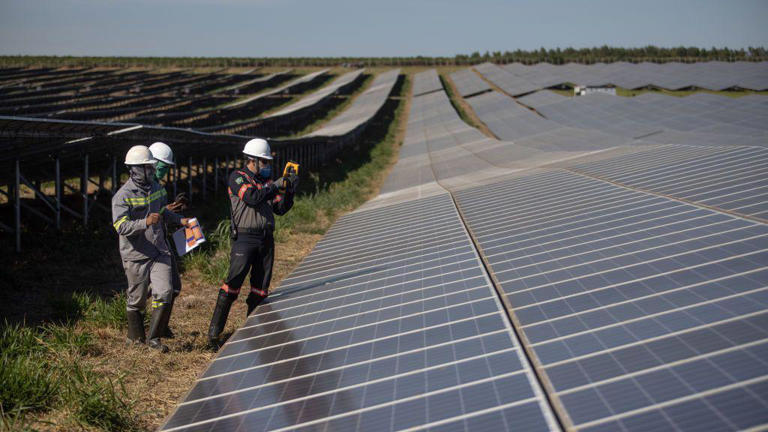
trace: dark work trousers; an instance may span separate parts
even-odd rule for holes
[[[223,289],[230,294],[238,294],[247,274],[250,270],[250,291],[265,297],[271,280],[274,255],[274,239],[272,233],[240,233],[233,243],[231,251],[229,272]]]
[[[171,258],[172,280],[173,296],[174,300],[178,296],[180,292],[182,287],[179,270],[178,259],[175,250],[171,250],[170,256]]]

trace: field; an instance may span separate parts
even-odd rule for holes
[[[223,171],[221,159],[211,168],[209,160],[190,162],[188,170],[179,176],[181,187],[195,188],[196,196],[188,213],[201,219],[210,242],[182,260],[183,289],[175,305],[171,326],[177,337],[167,342],[172,351],[168,354],[125,346],[125,280],[116,246],[117,238],[105,213],[95,213],[88,228],[71,219],[58,232],[46,223],[25,220],[22,252],[15,252],[11,236],[4,233],[0,252],[6,257],[0,269],[0,311],[5,321],[0,329],[0,384],[1,430],[154,430],[160,426],[216,355],[206,345],[206,334],[217,291],[228,269],[230,242],[228,236],[228,200],[222,187],[215,193],[200,180],[201,169],[208,178]],[[465,66],[437,66],[438,90],[429,90],[419,98],[411,96],[418,73],[424,83],[428,66],[402,66],[401,76],[365,128],[324,161],[313,162],[302,175],[301,190],[292,211],[277,221],[274,288],[296,268],[338,219],[377,195],[398,159],[413,104],[445,91],[448,102],[462,122],[448,135],[480,131],[475,139],[511,143],[518,140],[500,135],[518,131],[479,109],[497,103],[480,95],[513,96],[517,99],[504,107],[511,123],[535,112],[535,121],[541,121],[539,113],[511,90],[483,77],[490,89],[482,94],[462,97],[461,86],[450,77]],[[210,106],[190,107],[177,118],[176,104],[184,102],[162,93],[151,112],[119,111],[130,122],[145,119],[161,131],[186,125],[217,127],[219,121],[238,127],[245,123],[243,134],[269,130],[277,141],[283,140],[281,157],[288,160],[291,151],[315,154],[306,150],[312,134],[327,127],[368,97],[375,81],[393,68],[382,66],[367,68],[364,75],[343,91],[327,96],[319,104],[284,123],[271,117],[349,72],[349,68],[331,67],[325,77],[293,91],[270,93],[285,84],[325,69],[321,67],[298,67],[287,77],[245,94],[209,91],[194,100],[215,99]],[[734,90],[667,90],[651,87],[634,89],[616,88],[621,100],[647,94],[685,98],[712,95],[740,98],[752,95],[768,96],[768,91]],[[64,176],[72,191],[65,194],[67,202],[78,203],[77,189],[81,184],[97,203],[115,180],[124,181],[125,175],[105,179],[94,174],[86,179]],[[185,80],[215,74],[220,83],[252,70],[240,66],[223,69],[212,67],[189,69],[170,67],[150,70],[149,76],[182,73]],[[55,195],[56,183],[47,178],[20,186],[19,201],[33,203],[37,194]],[[443,173],[462,169],[460,165],[440,166],[440,160],[431,160],[432,173],[447,191],[453,187],[452,176]],[[245,306],[243,297],[233,307],[225,334],[230,336],[245,321]],[[9,217],[14,203],[8,186],[0,197],[0,209]],[[113,116],[117,113],[72,109],[72,116]],[[489,172],[509,166],[487,157],[482,160]],[[268,66],[257,71],[262,77],[281,73],[286,67]],[[226,108],[241,103],[251,104],[255,112],[246,114]],[[735,212],[738,217],[762,223],[761,217]],[[558,95],[572,97],[572,89],[552,89]],[[127,89],[124,102],[132,103],[133,97]],[[459,173],[467,178],[486,173]],[[440,137],[443,130],[425,131]],[[141,72],[142,67],[122,71]],[[426,144],[428,154],[435,151]]]

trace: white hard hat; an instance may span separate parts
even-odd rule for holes
[[[175,166],[174,157],[172,149],[166,144],[162,142],[154,142],[149,148],[150,151],[153,157],[158,160],[170,165]]]
[[[272,160],[271,150],[269,145],[267,141],[258,137],[247,142],[244,148],[243,153],[248,156],[255,158],[259,158],[263,159]]]
[[[155,164],[156,162],[151,153],[148,147],[141,145],[137,145],[130,148],[126,154],[125,163],[127,165],[136,165]]]

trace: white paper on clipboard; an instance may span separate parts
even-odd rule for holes
[[[191,218],[188,223],[188,227],[183,227],[173,233],[173,240],[178,256],[183,256],[206,241],[201,228],[196,218]]]

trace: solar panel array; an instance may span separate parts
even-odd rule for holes
[[[650,131],[646,133],[651,140],[651,132],[673,131],[702,133],[719,135],[720,142],[735,143],[726,135],[736,135],[746,139],[757,138],[748,144],[768,143],[768,125],[765,121],[768,116],[768,102],[758,96],[751,98],[734,98],[726,96],[707,94],[694,94],[690,96],[680,97],[652,94],[629,98],[598,94],[591,94],[541,106],[537,109],[543,116],[559,123],[578,127],[605,130],[605,125],[620,124],[628,129],[637,128],[646,128]]]
[[[247,98],[238,101],[224,106],[223,108],[234,108],[249,104],[256,100],[269,96],[285,93],[302,84],[308,83],[327,73],[327,69],[317,71],[304,75],[276,88],[266,92]]]
[[[645,62],[637,64],[620,62],[608,64],[601,63],[590,65],[569,64],[561,66],[545,64],[526,66],[518,63],[506,65],[505,69],[519,76],[539,82],[552,82],[557,81],[588,85],[604,85],[611,84],[630,89],[651,86],[673,90],[690,87],[694,87],[715,90],[722,90],[736,87],[754,90],[763,90],[768,88],[768,62],[713,62],[682,63],[672,62],[659,64]]]
[[[330,84],[291,104],[275,112],[264,117],[268,118],[272,118],[290,114],[314,105],[328,97],[338,92],[362,76],[364,69],[359,69],[342,75],[335,80]]]
[[[345,111],[332,119],[321,128],[306,135],[308,137],[339,137],[354,133],[369,122],[381,109],[397,83],[400,75],[400,69],[394,69],[378,75],[367,89],[360,94]]]
[[[526,363],[506,317],[448,193],[380,208],[356,212],[340,220],[292,275],[282,282],[279,293],[255,311],[227,343],[162,429],[167,431],[272,430],[401,430],[411,428],[490,430],[549,430],[556,427],[530,366]]]
[[[672,144],[661,146],[615,134],[620,119],[586,115],[577,109],[570,112],[582,115],[579,122],[557,122],[540,117],[499,94],[468,98],[480,118],[500,137],[520,134],[513,143],[498,143],[512,154],[518,146],[549,150],[554,161],[563,149],[590,156],[562,161],[558,165],[567,169],[550,170],[455,192],[456,201],[514,315],[540,366],[539,371],[552,386],[552,398],[562,405],[564,422],[579,430],[738,430],[768,423],[768,326],[768,254],[765,212],[766,153],[762,147],[736,145],[728,134],[721,134],[719,145],[704,148]],[[702,117],[715,124],[727,109],[737,110],[733,100],[708,95],[672,100],[676,106],[664,114],[668,120],[681,111],[692,124]],[[551,135],[565,124],[572,132],[598,133],[615,139],[581,142],[556,142]],[[596,100],[616,101],[600,115],[619,112],[633,100],[600,96],[563,102],[586,105]],[[759,100],[753,96],[738,107],[747,125]],[[697,100],[717,98],[725,104],[724,110],[701,107]],[[494,166],[516,166],[495,155],[484,159]],[[536,165],[547,166],[546,158],[528,159]],[[538,129],[525,133],[525,126],[533,122]]]
[[[292,121],[294,129],[297,124],[303,124],[301,120],[319,109],[333,95],[351,88],[361,79],[364,69],[359,69],[341,75],[330,84],[274,112],[251,119],[205,128],[205,130],[210,131],[256,135],[281,135],[281,126]],[[276,91],[267,93],[273,95]]]
[[[768,62],[714,62],[680,63],[674,62],[659,64],[645,62],[636,64],[621,62],[586,65],[571,63],[560,65],[541,63],[529,66],[518,63],[513,63],[500,67],[490,63],[479,64],[476,69],[510,94],[515,96],[535,90],[569,83],[575,85],[600,86],[613,85],[630,89],[653,87],[675,90],[692,87],[716,90],[739,88],[754,90],[768,90]]]
[[[37,71],[26,73],[14,70],[0,70],[0,111],[22,112],[43,117],[70,116],[83,119],[129,117],[131,122],[78,121],[10,116],[0,116],[0,149],[5,151],[1,157],[0,192],[7,197],[0,231],[15,233],[17,250],[21,249],[21,232],[62,227],[62,219],[74,217],[88,226],[91,210],[109,210],[103,201],[113,193],[122,169],[120,162],[129,146],[162,140],[172,146],[179,164],[169,173],[169,186],[175,195],[180,178],[188,194],[220,191],[220,182],[240,157],[243,143],[249,138],[246,133],[280,134],[287,130],[280,125],[289,121],[293,130],[304,128],[334,93],[348,94],[361,79],[361,69],[345,74],[327,86],[272,116],[257,117],[263,110],[289,100],[283,93],[301,93],[327,79],[327,69],[310,73],[278,87],[252,97],[234,107],[223,108],[218,105],[236,99],[235,95],[272,85],[294,76],[285,71],[265,76],[254,75],[251,70],[240,74],[191,74],[184,72],[153,74],[142,71],[97,70]],[[311,135],[271,139],[276,165],[282,165],[288,160],[298,160],[306,169],[314,169],[333,159],[342,147],[353,144],[370,123],[380,114],[398,81],[399,71],[395,70],[378,75],[372,85],[322,128]],[[221,124],[254,117],[239,134],[223,134]],[[40,191],[38,186],[51,180],[56,185],[54,193]],[[33,200],[22,196],[20,192],[25,186],[35,191]],[[79,190],[64,181],[80,178]],[[269,130],[254,130],[251,123],[261,126],[269,123]],[[153,126],[157,122],[185,127]],[[216,129],[217,134],[206,133],[203,129]],[[28,96],[40,91],[51,92],[42,95]],[[89,184],[97,187],[95,193]]]
[[[435,79],[434,71],[416,75],[407,135],[399,159],[378,197],[338,221],[302,264],[233,336],[166,424],[164,430],[513,430],[655,431],[660,430],[738,430],[768,427],[768,227],[766,223],[766,149],[731,141],[741,124],[751,139],[763,140],[752,120],[763,101],[756,96],[718,109],[710,97],[674,100],[647,97],[602,107],[599,97],[560,101],[551,94],[528,97],[529,105],[554,113],[558,105],[577,103],[593,116],[547,118],[503,94],[485,91],[466,100],[500,140],[486,136],[462,121],[443,90],[424,92]],[[694,145],[649,141],[649,137],[668,133],[720,137],[720,141]],[[653,112],[656,102],[665,115],[632,122],[632,112]],[[711,125],[738,125],[726,131],[691,128],[703,118]],[[657,132],[643,138],[644,128]],[[726,115],[735,110],[742,120]]]

